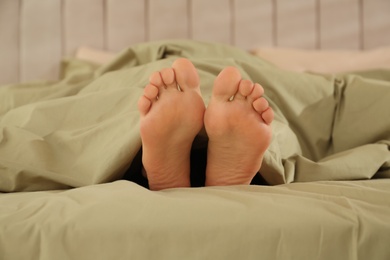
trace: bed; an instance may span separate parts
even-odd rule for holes
[[[387,0],[289,1],[220,0],[216,1],[146,0],[89,0],[27,1],[1,0],[0,5],[0,84],[0,152],[0,259],[390,259],[390,221],[390,108],[390,33],[390,4]],[[250,185],[204,187],[205,150],[208,136],[201,131],[193,145],[192,187],[150,191],[142,173],[139,119],[136,104],[152,72],[168,66],[178,57],[186,57],[194,63],[199,72],[203,97],[206,105],[210,99],[212,82],[220,70],[229,65],[237,66],[244,77],[260,83],[266,89],[266,96],[275,112],[272,143],[264,156],[263,165]]]

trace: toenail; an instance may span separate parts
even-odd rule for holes
[[[178,83],[177,85],[176,83],[178,91],[183,92],[183,91]]]
[[[232,96],[227,100],[229,101],[233,101],[235,96],[234,94],[233,96]]]

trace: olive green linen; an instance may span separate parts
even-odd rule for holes
[[[62,81],[54,82],[39,82],[0,87],[0,193],[0,259],[260,259],[390,259],[390,221],[390,171],[390,102],[390,71],[378,70],[335,75],[321,75],[284,71],[256,57],[228,46],[188,41],[163,41],[138,45],[125,50],[110,64],[99,66],[78,60],[64,60]],[[171,65],[176,57],[186,57],[192,60],[199,71],[203,96],[207,105],[215,77],[225,66],[235,66],[240,69],[244,78],[258,82],[264,86],[267,98],[275,112],[272,143],[266,153],[260,173],[267,182],[278,186],[243,186],[170,189],[157,192],[150,191],[132,182],[120,180],[141,147],[137,101],[152,72]],[[207,137],[202,130],[193,147],[204,147],[207,143]]]
[[[276,186],[241,186],[176,189],[154,192],[127,181],[121,181],[78,188],[65,191],[50,191],[6,194],[0,195],[0,259],[39,259],[44,260],[81,259],[85,260],[110,259],[233,259],[288,259],[349,260],[362,259],[379,260],[390,259],[390,250],[388,243],[390,239],[390,179],[381,180],[293,183]]]
[[[269,184],[280,184],[298,181],[339,180],[370,179],[379,173],[381,177],[388,176],[390,130],[390,72],[383,70],[343,75],[317,75],[284,71],[246,52],[223,45],[186,41],[163,41],[137,45],[125,50],[111,63],[101,67],[76,60],[64,61],[62,81],[52,83],[30,83],[0,88],[0,192],[60,189],[102,183],[119,179],[128,167],[141,146],[138,122],[137,101],[152,72],[171,65],[176,57],[187,57],[193,61],[201,76],[201,87],[205,103],[209,101],[215,76],[226,66],[236,66],[241,70],[243,78],[250,79],[263,85],[268,99],[275,112],[272,143],[264,158],[264,163],[260,172]],[[204,146],[207,142],[204,132],[196,145]]]

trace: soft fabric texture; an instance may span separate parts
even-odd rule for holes
[[[383,47],[365,51],[331,50],[311,50],[279,48],[257,48],[251,51],[253,54],[267,60],[284,69],[300,72],[308,71],[322,73],[333,73],[368,70],[381,69],[385,68],[390,70],[390,47]]]
[[[390,70],[390,47],[385,47],[362,51],[340,50],[315,50],[284,48],[273,48],[260,47],[250,50],[251,53],[274,64],[283,69],[299,72],[335,73],[381,69],[385,68]],[[84,46],[77,49],[76,58],[98,64],[104,64],[109,62],[117,56],[117,53],[105,51]]]
[[[298,181],[341,180],[368,179],[387,175],[390,158],[389,146],[390,134],[389,84],[390,73],[385,70],[365,72],[363,76],[356,74],[348,74],[333,76],[295,73],[282,70],[250,54],[227,46],[187,41],[157,42],[138,45],[126,50],[110,63],[101,67],[75,60],[64,62],[63,80],[55,83],[31,83],[0,88],[0,111],[1,115],[0,130],[0,191],[6,192],[56,189],[82,186],[112,181],[120,179],[141,147],[137,101],[152,72],[171,65],[175,58],[186,57],[193,61],[200,74],[202,91],[205,103],[209,102],[214,78],[225,66],[238,66],[243,77],[259,83],[265,88],[266,96],[275,112],[275,120],[272,125],[273,131],[273,140],[265,155],[260,173],[269,184],[280,184]],[[194,146],[204,147],[208,141],[203,131]]]
[[[108,259],[233,259],[294,259],[343,260],[368,259],[375,260],[389,259],[390,224],[388,220],[390,213],[390,180],[385,179],[364,181],[296,183],[277,186],[241,186],[173,189],[157,192],[150,191],[131,182],[123,181],[84,187],[70,190],[4,194],[0,194],[0,259],[39,259],[43,260],[62,259],[81,259],[85,260]]]
[[[113,62],[102,66],[78,60],[63,61],[62,81],[29,83],[0,88],[0,259],[258,259],[390,259],[388,243],[390,239],[390,216],[389,143],[389,87],[390,73],[386,70],[367,71],[357,74],[321,75],[284,71],[257,57],[227,46],[185,41],[145,43],[123,51]],[[171,65],[176,57],[186,57],[192,60],[199,71],[203,96],[207,105],[215,76],[226,66],[237,66],[244,77],[260,83],[265,87],[266,96],[275,112],[272,143],[265,155],[260,174],[269,183],[277,186],[242,185],[223,187],[179,188],[153,192],[133,182],[121,180],[125,172],[132,172],[141,147],[137,101],[152,72]],[[194,143],[194,149],[205,148],[208,138],[202,131]]]

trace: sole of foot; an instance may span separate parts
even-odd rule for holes
[[[267,101],[263,96],[264,90],[259,84],[255,84],[248,80],[243,80],[238,69],[233,67],[227,67],[218,76],[215,81],[213,89],[212,97],[206,110],[204,120],[205,127],[209,138],[207,159],[206,178],[206,186],[236,185],[243,184],[249,184],[260,168],[262,163],[264,153],[270,144],[272,133],[270,124],[273,120],[274,115],[272,110]]]
[[[195,137],[203,127],[203,123],[205,107],[201,94],[199,84],[199,76],[193,64],[188,59],[180,58],[175,61],[171,68],[166,68],[154,73],[150,77],[150,83],[145,87],[143,96],[141,96],[138,103],[138,107],[140,114],[140,131],[143,149],[142,161],[148,180],[150,190],[160,190],[169,188],[186,187],[190,187],[190,153],[192,144]]]

